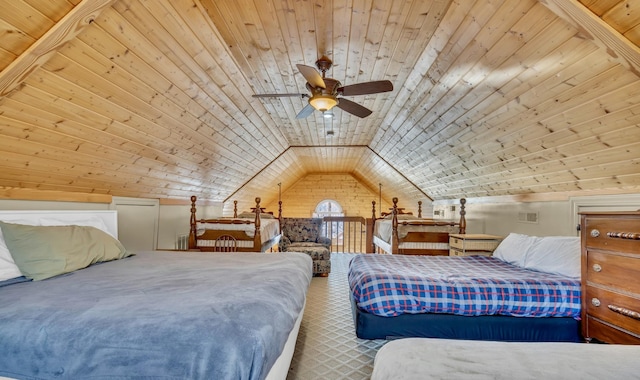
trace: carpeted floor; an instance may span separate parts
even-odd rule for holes
[[[301,325],[295,351],[287,379],[291,380],[342,379],[356,380],[361,379],[369,379],[373,368],[373,360],[378,350],[386,341],[382,340],[366,340],[358,339],[355,334],[349,299],[349,287],[347,279],[348,263],[355,254],[339,253],[331,253],[332,269],[329,277],[314,277],[309,288],[304,316]]]

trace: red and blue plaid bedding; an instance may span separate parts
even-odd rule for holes
[[[385,255],[364,254],[355,256],[350,263],[348,278],[352,295],[358,308],[372,314],[389,317],[407,313],[445,313],[470,316],[485,315],[502,315],[532,317],[580,317],[581,297],[580,281],[553,274],[530,270],[508,264],[496,258],[483,256],[465,257]]]

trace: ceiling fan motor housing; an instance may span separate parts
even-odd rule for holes
[[[330,95],[337,95],[337,92],[338,88],[342,87],[341,83],[338,81],[334,79],[330,78],[324,78],[325,85],[326,87],[324,90],[325,94]]]
[[[325,55],[323,55],[315,62],[316,66],[323,74],[327,71],[332,67],[332,62],[330,58],[329,58]]]

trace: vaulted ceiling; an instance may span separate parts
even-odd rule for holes
[[[543,0],[403,0],[238,0],[1,0],[0,25],[0,188],[21,188],[168,199],[187,199],[192,193],[209,200],[251,199],[258,194],[268,201],[301,178],[310,173],[349,173],[374,190],[382,183],[385,199],[400,194],[409,199],[436,199],[612,189],[640,191],[640,0]],[[251,95],[269,93],[306,93],[305,80],[295,65],[312,65],[323,54],[334,62],[327,75],[346,85],[375,80],[390,80],[395,90],[378,94],[346,97],[374,111],[364,119],[335,108],[333,119],[325,119],[318,111],[304,119],[295,119],[308,100],[301,97],[255,98]]]

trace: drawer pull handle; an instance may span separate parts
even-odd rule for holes
[[[592,298],[591,302],[593,306],[598,307],[602,304],[601,303],[600,300],[596,298]]]
[[[595,272],[601,272],[602,270],[602,269],[601,265],[597,264],[594,264],[593,267],[592,267]]]
[[[640,320],[640,313],[635,311],[630,310],[628,309],[613,305],[608,305],[608,308],[612,311],[631,318],[638,320]]]
[[[640,240],[640,233],[622,232],[609,232],[608,231],[607,236],[611,238],[616,238],[634,240]]]
[[[600,236],[600,234],[599,230],[595,229],[592,229],[590,233],[591,237],[596,238]]]

